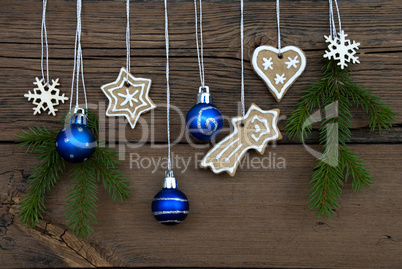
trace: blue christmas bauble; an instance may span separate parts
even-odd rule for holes
[[[88,128],[85,124],[73,123],[68,125],[59,132],[56,138],[56,149],[59,155],[65,160],[73,163],[77,163],[85,161],[95,152],[96,144],[95,138],[92,132]]]
[[[171,225],[177,224],[183,222],[187,216],[189,212],[189,203],[187,198],[185,194],[176,188],[165,188],[158,192],[155,196],[152,202],[152,212],[157,221],[162,224]]]
[[[212,139],[217,136],[220,132],[223,126],[223,120],[221,112],[211,103],[198,103],[190,109],[186,117],[186,125],[189,132],[192,136],[200,140],[206,141]]]

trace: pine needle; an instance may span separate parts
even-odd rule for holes
[[[65,169],[65,162],[58,154],[54,146],[51,149],[48,145],[52,143],[48,141],[47,145],[35,150],[40,152],[40,156],[37,158],[40,160],[40,164],[33,167],[34,174],[29,177],[29,182],[31,185],[26,194],[23,198],[19,213],[20,219],[24,225],[26,225],[31,228],[35,227],[35,222],[39,222],[39,219],[42,219],[42,213],[46,210],[44,200],[45,193],[49,192],[51,188],[56,185],[61,175]]]
[[[96,178],[98,182],[102,180],[105,190],[107,190],[115,203],[118,197],[120,198],[121,202],[125,202],[129,195],[131,187],[127,185],[128,181],[117,168],[116,165],[118,162],[118,152],[110,150],[105,150],[105,148],[98,147],[94,155],[90,160],[90,165],[96,169]]]
[[[22,134],[17,134],[18,139],[17,141],[20,145],[20,147],[27,146],[26,154],[27,153],[33,153],[37,151],[39,147],[46,147],[51,145],[47,145],[48,143],[55,142],[56,137],[58,133],[52,130],[49,131],[46,127],[29,127],[30,132],[28,132],[24,130],[22,130]]]
[[[68,192],[66,209],[67,227],[72,227],[73,232],[81,239],[89,236],[94,232],[91,223],[96,223],[96,216],[95,216],[98,186],[96,184],[101,181],[103,185],[115,202],[119,198],[124,203],[128,197],[131,189],[128,185],[128,181],[119,170],[117,166],[119,164],[118,153],[103,146],[97,147],[94,154],[88,161],[74,165],[70,175],[72,179],[69,183],[75,186]],[[23,198],[23,202],[20,208],[19,216],[23,224],[31,228],[42,218],[42,214],[46,209],[44,201],[45,194],[56,185],[65,170],[66,162],[58,154],[56,150],[55,144],[57,132],[45,128],[47,127],[30,127],[28,132],[23,130],[22,133],[17,135],[19,139],[16,141],[22,146],[27,146],[27,153],[38,153],[39,164],[33,167],[34,174],[30,176],[29,184],[32,184]],[[98,118],[96,114],[87,109],[88,123],[88,127],[94,134],[98,134]],[[63,125],[68,114],[65,114],[61,120]]]
[[[89,223],[97,223],[94,213],[96,210],[97,192],[97,188],[94,168],[84,163],[79,163],[72,169],[71,173],[72,181],[69,183],[75,183],[75,186],[68,192],[67,197],[66,215],[68,220],[67,227],[72,226],[73,231],[79,239],[89,237],[93,232],[93,230]]]
[[[319,137],[319,143],[323,145],[324,153],[318,161],[312,175],[310,194],[310,209],[317,209],[316,216],[319,217],[325,215],[329,218],[334,214],[334,210],[339,206],[338,201],[342,192],[341,188],[348,179],[352,177],[352,188],[357,192],[369,187],[373,184],[371,174],[365,167],[364,161],[345,145],[350,141],[351,116],[350,109],[352,102],[358,107],[362,107],[368,113],[370,131],[389,129],[395,121],[395,113],[392,108],[384,104],[369,90],[361,86],[352,84],[350,76],[351,68],[341,69],[333,59],[326,63],[322,69],[323,78],[305,90],[296,108],[290,115],[287,121],[286,130],[292,139],[303,139],[313,130],[311,125],[314,121],[311,116],[312,109],[324,110],[326,117],[320,122]]]

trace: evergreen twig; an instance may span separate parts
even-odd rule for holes
[[[85,238],[94,232],[90,223],[96,223],[96,218],[94,214],[96,207],[97,182],[101,180],[104,186],[114,201],[119,197],[122,202],[126,201],[131,189],[128,185],[128,181],[118,169],[118,152],[104,147],[97,147],[93,156],[87,162],[76,164],[72,167],[70,184],[75,184],[73,188],[68,192],[66,210],[67,226],[72,228],[74,233],[80,238]],[[17,141],[20,145],[28,147],[27,153],[39,153],[38,159],[41,163],[33,167],[34,174],[30,176],[30,183],[32,184],[23,199],[19,215],[24,225],[33,228],[38,221],[42,218],[42,213],[46,210],[44,200],[44,196],[59,181],[61,174],[65,171],[66,163],[58,154],[56,150],[55,144],[57,133],[52,130],[48,130],[44,127],[31,127],[29,132],[25,131],[21,134],[17,135],[19,139]],[[98,134],[98,118],[96,114],[87,109],[88,123],[88,127],[94,134]],[[62,124],[64,125],[67,114],[62,117]]]
[[[121,201],[121,202],[125,202],[128,197],[131,188],[127,185],[128,180],[124,178],[122,173],[115,167],[118,162],[118,152],[111,150],[105,150],[105,148],[98,147],[94,155],[90,160],[91,165],[96,169],[96,178],[99,183],[101,179],[106,191],[107,189],[109,193],[114,201],[115,202],[119,196]]]
[[[26,151],[26,153],[31,152],[29,153],[33,153],[35,152],[41,147],[45,146],[46,147],[47,142],[55,141],[57,134],[58,133],[52,130],[49,131],[46,127],[29,127],[30,132],[28,132],[24,130],[22,130],[22,134],[17,134],[18,139],[17,141],[20,145],[20,147],[26,146],[28,147]]]
[[[96,211],[96,201],[97,187],[95,177],[95,169],[86,163],[79,163],[72,169],[71,176],[73,178],[70,183],[75,183],[75,186],[67,193],[67,201],[66,212],[68,221],[67,223],[67,227],[72,226],[73,231],[79,239],[87,237],[93,233],[93,230],[89,223],[97,223],[96,218],[93,212]]]
[[[32,184],[28,190],[26,195],[23,197],[19,215],[23,224],[31,228],[35,227],[35,222],[39,222],[42,217],[42,212],[46,211],[44,200],[45,193],[49,192],[51,188],[55,186],[65,169],[65,162],[58,154],[54,146],[53,148],[43,146],[39,149],[36,150],[40,152],[39,161],[40,159],[40,164],[33,167],[34,174],[31,175],[29,179],[29,183]],[[45,144],[50,145],[50,142]]]
[[[311,116],[312,109],[317,108],[326,112],[326,118],[321,121],[319,132],[319,141],[323,146],[323,154],[315,166],[310,183],[314,186],[310,190],[310,209],[317,209],[316,216],[326,215],[329,219],[334,213],[334,209],[339,206],[338,200],[342,191],[341,187],[351,176],[352,180],[352,187],[356,192],[368,187],[373,183],[371,174],[365,167],[364,160],[348,148],[346,144],[350,141],[351,134],[350,109],[352,102],[366,111],[369,117],[369,126],[371,131],[389,129],[394,121],[396,113],[388,106],[379,101],[379,97],[374,95],[368,89],[351,83],[350,68],[341,69],[333,59],[326,63],[322,69],[323,78],[302,92],[304,93],[296,108],[291,114],[287,121],[286,130],[291,138],[304,139],[312,129],[311,125],[314,121]]]
[[[369,116],[369,126],[372,132],[377,128],[381,134],[382,129],[388,129],[391,127],[391,123],[396,121],[394,115],[397,115],[390,107],[381,102],[379,97],[374,95],[370,90],[360,86],[352,85],[351,86],[348,93],[353,100],[356,105],[365,109],[365,110]]]

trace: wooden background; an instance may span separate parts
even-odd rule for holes
[[[276,147],[269,147],[263,157],[252,151],[248,158],[280,157],[286,160],[286,169],[239,169],[234,179],[225,174],[219,175],[196,167],[194,158],[205,153],[208,147],[198,149],[190,146],[184,136],[172,150],[177,157],[191,158],[191,165],[185,173],[175,169],[180,186],[190,199],[191,213],[183,224],[173,227],[160,226],[153,218],[150,208],[152,198],[161,188],[164,169],[130,167],[130,153],[137,153],[143,158],[166,157],[165,96],[165,56],[163,2],[159,0],[134,1],[131,6],[132,74],[153,79],[150,97],[161,107],[142,117],[142,125],[133,130],[116,118],[104,119],[106,99],[99,86],[114,80],[125,61],[125,1],[85,0],[83,4],[83,49],[86,84],[91,107],[101,114],[102,124],[108,127],[101,137],[113,143],[118,140],[126,158],[121,167],[135,189],[127,204],[114,203],[100,186],[97,216],[99,223],[94,225],[95,233],[90,239],[79,241],[65,226],[64,211],[66,191],[71,188],[66,177],[46,197],[47,210],[43,220],[34,230],[22,227],[17,215],[22,196],[28,187],[27,181],[36,156],[28,155],[14,143],[16,133],[33,125],[60,128],[59,118],[46,115],[32,116],[32,105],[23,95],[33,88],[34,77],[40,76],[40,29],[42,4],[40,0],[0,0],[0,145],[0,267],[5,268],[38,267],[96,267],[100,266],[137,267],[248,267],[285,268],[402,268],[402,178],[400,168],[402,157],[402,118],[399,114],[394,128],[381,134],[369,132],[365,112],[354,108],[351,148],[364,158],[375,182],[370,190],[357,194],[352,191],[350,182],[344,186],[339,209],[331,220],[314,218],[314,213],[308,210],[309,181],[316,160],[296,141],[288,141],[286,133]],[[327,0],[281,1],[282,44],[298,46],[305,51],[308,63],[305,72],[291,88],[281,103],[277,103],[249,66],[249,57],[256,45],[276,45],[275,1],[250,0],[245,2],[245,73],[247,106],[254,102],[264,109],[281,108],[281,115],[288,116],[301,96],[301,90],[320,78],[321,58],[326,47],[323,36],[329,32]],[[402,6],[400,0],[342,0],[340,4],[343,28],[350,38],[361,43],[359,54],[361,64],[352,66],[354,82],[369,87],[398,113],[402,112],[401,69],[402,34]],[[216,104],[227,117],[239,115],[240,86],[239,2],[227,0],[204,1],[204,28],[206,83],[210,86]],[[172,103],[185,113],[194,103],[199,82],[194,36],[194,12],[193,1],[169,1]],[[72,58],[76,21],[76,2],[67,0],[51,0],[48,4],[47,22],[50,47],[50,77],[60,79],[63,92],[69,95],[73,62]],[[172,113],[172,139],[177,139],[183,126],[178,113]],[[68,104],[59,105],[58,117],[68,109]],[[317,132],[308,139],[310,144],[317,144]],[[139,140],[144,142],[141,147],[133,148]],[[283,132],[284,120],[279,124]]]

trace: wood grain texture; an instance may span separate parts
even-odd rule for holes
[[[307,69],[288,92],[280,104],[275,101],[264,84],[254,73],[249,63],[249,57],[256,46],[265,44],[276,45],[275,10],[272,2],[247,2],[245,12],[245,23],[246,61],[245,66],[246,104],[256,103],[264,109],[279,108],[284,116],[288,116],[301,96],[301,91],[319,78],[322,65],[319,61],[325,49],[324,34],[328,34],[327,3],[323,1],[284,1],[282,11],[282,27],[283,45],[295,45],[304,50],[307,58]],[[0,88],[5,91],[0,110],[0,127],[4,130],[0,135],[1,140],[10,141],[15,134],[27,124],[57,126],[58,117],[32,116],[32,104],[22,95],[33,87],[34,78],[40,75],[40,23],[41,5],[36,1],[23,1],[1,0],[2,15],[0,37],[0,57],[2,62],[0,76]],[[341,4],[343,27],[350,37],[361,42],[360,56],[361,64],[353,66],[353,78],[356,83],[369,87],[398,112],[402,112],[399,102],[402,98],[399,88],[401,73],[400,51],[402,51],[402,37],[398,32],[401,25],[400,16],[402,9],[398,1],[348,1]],[[124,5],[118,1],[83,1],[83,50],[85,74],[89,103],[103,115],[107,106],[105,97],[99,87],[116,79],[121,66],[125,64],[125,30]],[[228,118],[238,115],[238,103],[240,99],[240,78],[239,7],[236,3],[216,2],[205,2],[204,30],[206,81],[212,91],[215,103]],[[106,118],[106,126],[115,124],[128,141],[140,141],[152,118],[153,125],[165,131],[165,57],[163,15],[163,6],[161,2],[137,2],[132,4],[132,68],[135,75],[153,79],[150,96],[159,107],[154,114],[145,114],[134,132],[124,123],[119,123],[119,118]],[[169,3],[170,32],[172,104],[185,114],[194,104],[199,83],[194,36],[193,2],[180,1]],[[68,96],[71,84],[73,47],[75,30],[75,1],[53,1],[49,3],[47,20],[49,36],[51,77],[59,77],[63,90]],[[352,121],[355,128],[367,127],[367,117],[362,110],[356,108]],[[183,119],[178,113],[172,112],[172,138],[179,137]],[[165,132],[154,132],[156,142],[166,142]],[[67,111],[69,105],[59,106],[60,113]],[[401,114],[397,118],[399,125],[402,121]],[[12,109],[17,105],[19,110]]]
[[[398,167],[394,164],[402,162],[402,145],[356,145],[351,147],[365,160],[376,182],[369,191],[357,194],[352,191],[350,182],[345,185],[340,207],[332,221],[314,218],[314,213],[308,210],[308,199],[309,181],[315,159],[307,154],[301,145],[283,145],[268,149],[263,156],[251,151],[248,158],[256,160],[286,160],[284,168],[259,169],[239,168],[234,179],[227,175],[214,175],[209,170],[199,169],[196,165],[194,151],[189,145],[177,145],[173,149],[176,158],[190,159],[189,168],[182,174],[180,167],[174,167],[181,189],[190,198],[191,212],[183,224],[171,227],[158,224],[151,214],[150,201],[160,188],[164,169],[152,166],[139,171],[136,162],[124,161],[121,168],[130,178],[134,191],[126,204],[114,203],[100,185],[97,217],[99,223],[94,225],[95,233],[92,238],[79,242],[69,231],[64,229],[65,196],[70,187],[67,176],[51,191],[46,200],[47,211],[44,222],[34,230],[23,228],[16,216],[22,193],[27,187],[26,178],[31,172],[32,160],[14,145],[6,145],[0,157],[1,192],[3,203],[8,202],[2,209],[1,261],[2,267],[54,267],[79,266],[182,267],[262,267],[285,268],[397,268],[402,262],[400,253],[401,249],[400,216],[402,212],[402,198],[399,191],[402,187]],[[160,150],[145,146],[131,153],[140,155],[143,160],[161,158]],[[3,245],[6,239],[12,240],[12,245]],[[4,215],[10,216],[8,223]]]
[[[190,199],[191,213],[183,224],[167,228],[153,220],[150,208],[151,199],[160,189],[164,168],[153,164],[166,156],[165,59],[163,1],[147,0],[132,1],[131,8],[132,71],[134,75],[153,79],[150,96],[159,108],[142,116],[134,131],[121,118],[105,118],[106,99],[99,86],[115,80],[121,67],[125,64],[125,6],[122,0],[85,0],[83,4],[83,51],[85,76],[90,107],[99,113],[101,120],[101,137],[123,153],[122,171],[130,178],[135,191],[126,204],[114,203],[100,186],[95,235],[91,238],[80,242],[65,226],[64,211],[66,191],[71,188],[66,175],[46,199],[47,210],[41,223],[34,230],[22,227],[17,215],[35,157],[27,155],[14,143],[16,133],[33,126],[60,128],[59,118],[46,115],[33,116],[32,105],[23,95],[33,88],[34,78],[40,75],[40,29],[42,5],[40,0],[0,0],[0,145],[0,268],[131,267],[166,267],[323,268],[399,268],[402,263],[401,249],[402,181],[399,165],[402,159],[402,111],[401,102],[402,6],[399,0],[352,0],[339,2],[343,28],[350,38],[361,43],[359,54],[361,64],[352,66],[354,82],[370,88],[398,113],[395,128],[380,134],[369,132],[365,111],[353,109],[352,149],[365,159],[375,183],[370,190],[357,194],[352,191],[350,182],[345,185],[340,208],[332,220],[316,219],[308,207],[309,182],[315,161],[298,142],[289,140],[284,130],[284,120],[294,108],[304,88],[320,78],[321,58],[326,47],[322,36],[329,33],[328,2],[324,0],[281,1],[282,46],[294,45],[304,50],[307,58],[306,70],[288,92],[280,104],[276,102],[264,84],[253,72],[248,60],[258,45],[276,45],[275,1],[245,0],[245,58],[246,108],[253,102],[265,109],[280,108],[282,117],[278,125],[284,137],[275,147],[269,146],[263,157],[251,150],[246,163],[270,165],[285,160],[286,168],[239,167],[235,177],[216,175],[195,165],[209,149],[210,145],[189,146],[187,137],[182,135],[184,115],[192,107],[200,83],[195,48],[193,1],[169,0],[169,16],[172,118],[172,140],[178,140],[173,148],[176,174],[181,188]],[[206,81],[213,94],[215,104],[228,119],[238,115],[240,95],[240,72],[239,3],[226,0],[215,0],[203,2]],[[63,92],[69,95],[73,65],[73,52],[76,21],[76,2],[67,0],[53,0],[48,3],[47,23],[50,48],[50,74],[52,78],[60,78]],[[318,135],[314,131],[306,142],[316,148]],[[230,132],[229,122],[225,120],[226,130],[218,137],[217,142]],[[68,105],[59,105],[59,116],[68,110]],[[183,159],[190,162],[189,168],[183,173]]]

